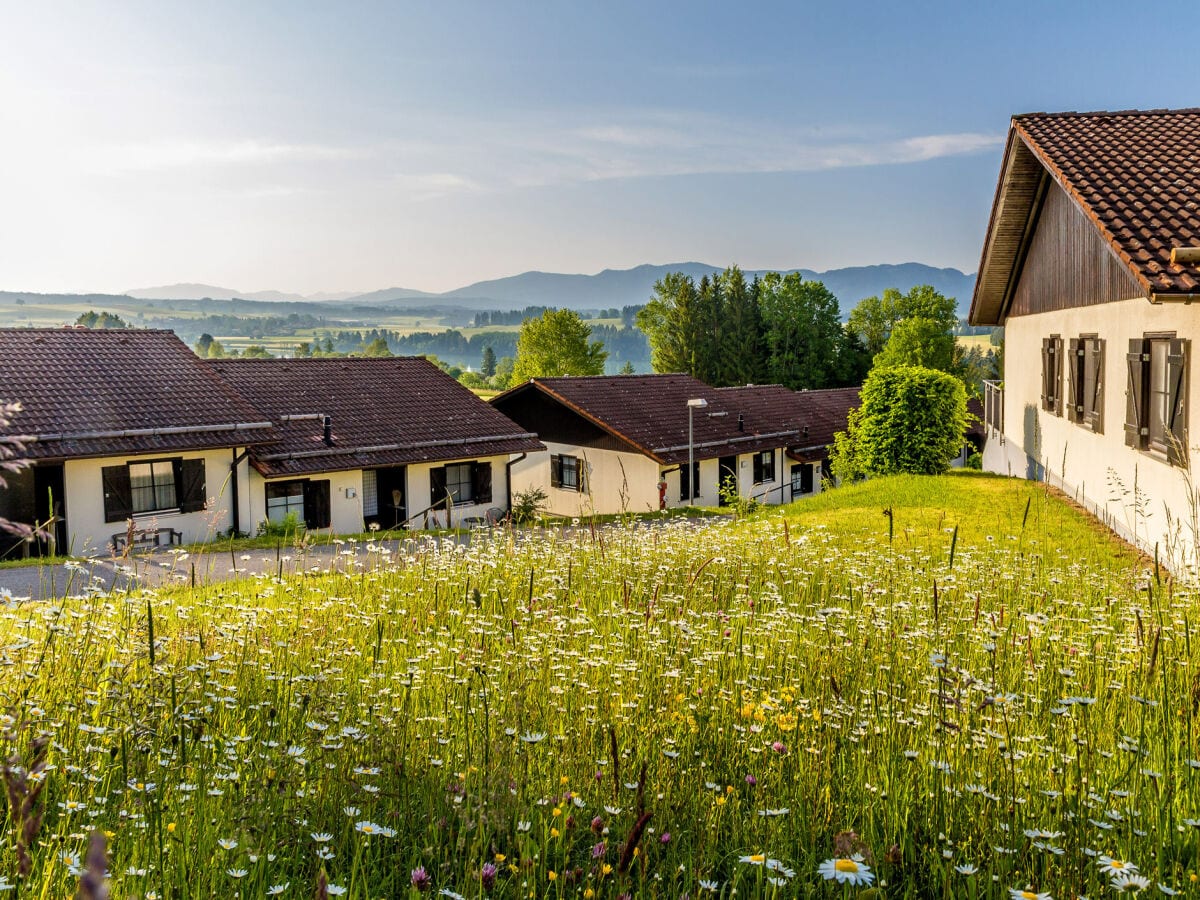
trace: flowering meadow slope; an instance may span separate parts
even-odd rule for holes
[[[481,532],[467,548],[448,541],[393,555],[359,544],[336,572],[20,606],[0,614],[0,688],[12,788],[0,846],[0,888],[23,898],[72,895],[89,833],[106,833],[113,897],[393,897],[426,892],[468,897],[769,896],[1098,896],[1117,888],[1191,893],[1200,832],[1200,685],[1192,643],[1194,599],[1045,489],[1012,479],[958,477],[882,479],[740,521],[678,521],[539,535]]]

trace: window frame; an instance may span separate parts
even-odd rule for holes
[[[305,479],[292,479],[294,480],[266,482],[264,490],[265,509],[267,521],[279,524],[283,522],[289,513],[296,512],[298,522],[303,525],[306,521],[305,514]],[[282,488],[295,489],[295,493],[287,495],[288,499],[283,505],[284,512],[279,518],[272,517],[273,506],[271,501],[279,499],[271,496],[272,491]],[[298,497],[298,506],[292,499]],[[274,510],[280,507],[277,503]]]
[[[753,483],[757,485],[771,483],[776,481],[775,449],[756,452],[753,457]]]
[[[445,474],[445,491],[452,499],[455,506],[473,505],[475,501],[474,492],[474,462],[461,462],[457,463],[449,463],[444,466]],[[465,473],[465,482],[460,479],[453,482],[450,476],[452,468],[459,475],[458,469]],[[467,496],[463,496],[451,486],[457,484],[461,487],[465,483]]]
[[[130,507],[132,516],[150,516],[180,509],[179,497],[181,484],[180,466],[181,458],[160,458],[126,463],[130,482]],[[138,500],[148,488],[134,484],[135,469],[148,468],[150,480],[149,489],[153,499],[152,505],[139,508]],[[154,468],[166,466],[169,472],[169,486],[167,479],[157,480]],[[160,492],[166,492],[169,487],[169,498],[160,497]]]
[[[578,493],[584,492],[585,472],[584,461],[582,457],[564,454],[552,454],[550,458],[551,482],[551,487]]]
[[[1069,363],[1068,374],[1068,418],[1082,427],[1097,433],[1103,433],[1105,340],[1093,333],[1081,335],[1070,340],[1067,358]],[[1089,385],[1089,369],[1092,379]]]
[[[1190,341],[1178,338],[1175,332],[1153,332],[1130,340],[1127,356],[1127,383],[1126,444],[1168,464],[1186,467],[1188,460],[1187,433],[1188,381],[1190,358]],[[1162,354],[1161,378],[1155,384],[1155,352]],[[1156,403],[1156,397],[1161,398],[1161,403]]]

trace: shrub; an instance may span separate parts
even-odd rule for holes
[[[833,464],[835,475],[843,480],[861,475],[911,474],[936,474],[946,471],[963,444],[967,418],[965,390],[961,381],[941,371],[915,366],[874,368],[863,385],[861,407],[848,419],[848,431],[835,437]]]
[[[512,521],[517,524],[527,524],[536,520],[544,510],[548,495],[545,490],[538,487],[533,487],[526,491],[514,493],[512,497],[511,510]]]
[[[257,536],[276,537],[289,537],[296,534],[304,529],[304,525],[299,521],[297,513],[288,513],[284,519],[280,521],[264,520],[259,523],[257,530]]]

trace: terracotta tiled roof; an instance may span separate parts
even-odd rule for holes
[[[207,367],[171,331],[136,329],[109,330],[61,329],[0,329],[0,399],[19,401],[24,408],[8,431],[36,437],[25,453],[33,460],[165,452],[239,446],[273,440],[276,435],[267,418]]]
[[[506,399],[521,391],[540,390],[662,464],[674,464],[688,460],[688,399],[706,399],[708,406],[693,413],[695,459],[705,459],[779,447],[811,447],[831,443],[833,431],[844,429],[848,398],[857,406],[857,388],[834,391],[794,392],[777,384],[715,389],[692,377],[678,374],[540,378],[508,391],[491,402],[504,407]]]
[[[279,476],[508,454],[543,449],[539,441],[427,360],[419,357],[386,358],[247,359],[211,360],[206,363],[281,427],[281,442],[254,450],[250,462],[265,476]],[[332,447],[324,443],[321,416],[332,417]]]
[[[1038,195],[1037,181],[1044,169],[1073,198],[1148,295],[1174,295],[1200,292],[1200,265],[1171,265],[1171,248],[1200,246],[1200,109],[1164,110],[1078,113],[1029,113],[1013,118],[984,248],[970,317],[972,322],[995,323],[1002,318],[1014,268],[1018,265]]]

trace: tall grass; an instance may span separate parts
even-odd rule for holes
[[[71,894],[92,829],[108,835],[113,896],[180,898],[290,896],[397,897],[429,890],[469,897],[842,896],[817,870],[824,859],[858,853],[877,878],[872,890],[893,897],[1007,896],[1014,887],[1069,898],[1108,890],[1100,856],[1131,862],[1155,885],[1189,889],[1200,837],[1200,754],[1195,745],[1200,686],[1191,644],[1194,601],[1071,508],[1032,484],[988,477],[884,479],[736,522],[679,520],[526,539],[503,531],[465,547],[449,541],[398,558],[371,544],[348,545],[336,572],[20,606],[0,619],[0,682],[10,754],[49,737],[43,816],[28,878],[18,878],[13,817],[6,819],[0,869],[17,897]]]

